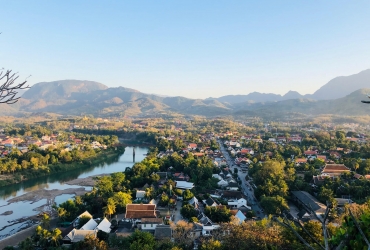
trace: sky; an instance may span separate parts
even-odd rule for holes
[[[0,16],[0,68],[11,69],[19,73],[20,79],[28,78],[30,84],[41,82],[67,79],[90,80],[100,82],[110,87],[124,86],[148,93],[195,98],[216,97],[233,94],[246,94],[253,92],[284,94],[292,89],[303,94],[311,94],[332,79],[338,76],[355,74],[370,67],[370,1],[361,0],[351,1],[333,0],[321,1],[293,0],[288,1],[206,0],[156,0],[140,1],[96,0],[31,1],[1,1]]]

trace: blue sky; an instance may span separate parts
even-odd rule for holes
[[[308,1],[304,0],[278,1],[227,1],[219,0],[115,1],[72,0],[54,1],[18,1],[3,1],[0,11],[1,18],[0,33],[0,67],[17,71],[22,79],[30,75],[29,83],[67,79],[92,80],[111,86],[122,86],[136,89],[143,92],[175,96],[179,95],[195,98],[216,97],[228,94],[247,94],[254,91],[283,94],[293,89],[303,94],[312,93],[331,79],[337,76],[355,74],[370,67],[370,1]]]

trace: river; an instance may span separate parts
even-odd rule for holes
[[[65,182],[73,180],[101,174],[106,174],[123,171],[128,167],[132,167],[133,163],[142,161],[145,157],[148,151],[148,147],[135,147],[135,158],[133,158],[133,147],[126,147],[124,154],[114,159],[111,159],[104,163],[56,174],[29,180],[24,182],[3,187],[0,187],[0,236],[0,240],[19,231],[20,230],[29,226],[30,221],[27,221],[16,223],[19,219],[38,214],[40,212],[35,209],[46,204],[47,200],[45,199],[33,203],[31,202],[20,202],[8,203],[8,200],[22,195],[32,191],[43,189],[49,190],[56,189],[62,190],[70,188],[81,188],[81,186],[71,185],[65,184]],[[63,194],[56,197],[55,202],[59,204],[73,197],[73,195],[67,194]],[[12,211],[14,213],[7,215],[1,215],[8,211]]]

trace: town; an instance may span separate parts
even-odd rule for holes
[[[48,163],[43,161],[45,152],[59,149],[58,155],[69,151],[87,152],[97,152],[117,146],[119,135],[121,141],[136,139],[152,145],[144,160],[121,172],[97,177],[91,191],[55,206],[53,211],[42,215],[34,236],[21,242],[19,246],[27,243],[44,247],[68,247],[74,249],[88,248],[89,244],[100,244],[110,248],[129,249],[135,243],[147,249],[170,249],[177,246],[187,249],[205,249],[212,245],[220,247],[230,240],[235,245],[226,249],[240,249],[254,241],[251,232],[258,227],[266,234],[265,244],[279,244],[283,247],[289,242],[284,234],[291,234],[298,246],[303,242],[294,235],[295,231],[280,225],[274,218],[285,218],[293,222],[298,220],[306,234],[301,237],[315,247],[321,246],[311,238],[324,220],[331,235],[336,235],[342,220],[347,216],[346,206],[366,207],[370,181],[370,164],[366,129],[355,126],[354,130],[336,130],[332,128],[308,125],[300,129],[287,128],[285,123],[276,123],[276,128],[271,130],[270,125],[255,126],[254,121],[247,125],[223,119],[198,119],[169,121],[146,118],[118,123],[120,127],[89,125],[68,124],[64,122],[63,132],[51,129],[50,124],[45,127],[10,128],[1,130],[2,163],[12,158],[16,166],[20,161],[20,166],[12,168],[5,164],[1,176],[11,176],[22,170],[23,155],[39,153],[41,160],[37,169],[32,160],[29,169],[36,172],[57,161],[67,163],[62,156]],[[279,228],[279,237],[274,240],[272,228]],[[50,220],[55,217],[57,221],[56,228],[50,228]],[[100,136],[93,133],[113,135]],[[243,232],[236,233],[240,226]],[[70,161],[77,160],[73,156]],[[97,121],[106,123],[110,121]]]

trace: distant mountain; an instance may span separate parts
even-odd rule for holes
[[[365,70],[360,72],[360,73],[348,76],[343,76],[337,77],[331,80],[326,84],[316,91],[312,96],[313,99],[320,100],[324,100],[335,99],[343,97],[347,95],[355,90],[361,89],[370,88],[370,69]]]
[[[218,98],[206,98],[208,99],[212,99],[233,104],[245,102],[253,103],[262,102],[272,102],[303,98],[319,100],[327,100],[340,98],[346,96],[354,91],[359,89],[370,88],[370,69],[359,72],[361,73],[348,76],[337,77],[331,80],[326,84],[319,89],[313,94],[302,95],[295,91],[290,91],[282,96],[277,94],[253,92],[249,94],[245,95],[230,95],[222,96]]]
[[[326,100],[314,100],[314,96],[320,94],[307,95],[303,96],[294,91],[290,91],[283,96],[274,94],[265,94],[254,92],[247,95],[231,95],[218,98],[192,99],[179,96],[175,97],[167,97],[143,93],[133,89],[121,87],[110,88],[98,82],[73,80],[64,80],[52,82],[44,82],[33,85],[31,89],[27,90],[15,105],[0,105],[0,114],[7,115],[17,113],[52,113],[66,115],[74,115],[91,114],[101,116],[111,116],[120,115],[133,116],[169,112],[173,112],[188,115],[194,115],[213,116],[228,115],[241,116],[239,115],[278,117],[285,114],[304,114],[311,115],[326,114],[357,115],[370,115],[370,105],[363,104],[359,101],[365,98],[365,93],[370,93],[370,89],[361,89],[336,99]],[[370,69],[353,76],[345,77],[335,84],[345,85],[354,82],[364,81],[368,74],[370,80]],[[328,87],[335,83],[337,78],[327,83]],[[327,88],[325,84],[322,89]]]
[[[298,93],[299,92],[293,91],[289,91],[288,93],[283,96],[279,95],[280,94],[266,93],[252,92],[252,93],[245,95],[228,95],[217,98],[208,98],[205,100],[219,100],[217,101],[233,104],[244,102],[256,103],[261,102],[273,102],[285,100],[295,98],[300,98],[303,96]]]
[[[309,115],[331,114],[352,116],[357,115],[370,115],[370,105],[361,103],[361,100],[365,99],[365,93],[370,93],[370,89],[360,89],[344,97],[333,100],[317,100],[301,98],[299,99],[293,99],[272,103],[267,102],[265,103],[257,103],[253,104],[247,103],[241,103],[234,106],[234,114],[243,114],[243,112],[251,112],[265,116],[281,116],[290,113],[299,113]]]
[[[210,100],[192,99],[181,97],[166,97],[142,93],[136,90],[122,87],[110,88],[100,83],[89,81],[67,80],[60,81],[37,83],[23,95],[20,103],[14,108],[7,107],[7,111],[11,112],[15,110],[26,112],[46,112],[73,115],[89,114],[110,115],[126,115],[133,116],[146,113],[153,113],[165,111],[184,113],[184,114],[213,115],[225,114],[231,110],[230,105],[222,103],[216,100]]]
[[[66,99],[70,97],[72,93],[86,93],[91,92],[97,90],[104,90],[108,88],[108,87],[100,83],[92,81],[68,80],[60,80],[62,81],[44,82],[38,83],[34,85],[22,95],[23,98],[28,99],[42,99],[48,101],[54,101],[60,99]]]

